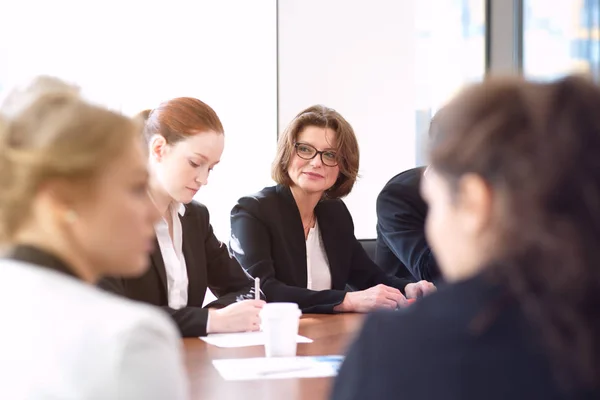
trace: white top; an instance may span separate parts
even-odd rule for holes
[[[175,309],[180,309],[187,306],[188,298],[188,278],[186,264],[182,249],[182,227],[179,215],[183,216],[185,213],[185,206],[180,203],[170,205],[168,210],[171,214],[173,239],[171,238],[167,221],[163,217],[155,226],[155,232],[164,263],[166,271],[168,295],[168,307]]]
[[[61,273],[13,260],[0,260],[0,313],[2,328],[0,336],[0,399],[51,399],[74,400],[135,399],[187,399],[188,391],[179,336],[172,322],[161,312],[151,307],[113,295]]]
[[[309,231],[306,241],[307,267],[307,288],[314,290],[327,290],[331,289],[331,275],[328,260],[324,248],[318,224],[318,222],[315,222],[315,226]]]

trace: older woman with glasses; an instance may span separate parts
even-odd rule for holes
[[[349,194],[357,177],[359,166],[359,151],[356,137],[350,124],[336,111],[323,106],[313,106],[298,114],[279,138],[277,155],[273,164],[272,177],[279,185],[266,188],[254,195],[241,198],[231,212],[232,235],[231,250],[242,266],[252,275],[260,278],[262,290],[270,302],[296,302],[304,312],[319,313],[344,312],[367,312],[377,308],[395,309],[406,304],[406,298],[414,298],[433,291],[435,287],[429,281],[413,282],[395,277],[389,277],[371,260],[355,237],[352,218],[341,198]],[[347,292],[348,286],[359,291]]]

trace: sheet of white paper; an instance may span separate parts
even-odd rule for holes
[[[228,333],[216,334],[210,334],[205,337],[201,337],[199,338],[210,344],[220,347],[226,348],[243,347],[264,345],[266,340],[264,332],[261,331],[257,332]],[[297,335],[297,343],[312,343],[313,340],[303,336]]]
[[[227,359],[213,360],[213,364],[225,380],[252,380],[269,379],[304,378],[331,377],[336,375],[344,357],[336,355],[334,356],[313,356],[299,357]]]

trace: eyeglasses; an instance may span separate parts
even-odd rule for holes
[[[305,160],[311,160],[318,155],[320,155],[322,163],[327,166],[333,167],[338,165],[338,157],[336,152],[328,150],[326,151],[319,151],[313,146],[308,144],[302,143],[295,143],[294,147],[297,155],[301,158]]]

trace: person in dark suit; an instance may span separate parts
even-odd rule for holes
[[[377,235],[375,261],[388,275],[402,277],[406,277],[437,282],[442,278],[436,261],[425,236],[425,222],[427,214],[427,205],[420,193],[420,182],[426,167],[420,167],[405,171],[395,176],[387,183],[378,196],[376,205],[377,213]]]
[[[269,301],[297,303],[304,312],[328,313],[335,312],[365,312],[378,308],[396,308],[405,304],[405,295],[411,299],[434,290],[430,282],[416,282],[387,276],[367,255],[355,237],[352,218],[341,198],[350,192],[356,179],[359,161],[357,140],[350,124],[337,112],[323,106],[313,106],[301,112],[291,123],[279,139],[277,157],[273,164],[273,179],[279,183],[276,187],[269,187],[254,195],[241,198],[231,212],[231,250],[242,266],[253,276],[260,277],[262,288]],[[346,292],[347,284],[358,291]]]
[[[156,246],[151,258],[151,268],[142,277],[131,279],[108,278],[100,284],[103,288],[136,300],[159,306],[171,315],[184,337],[197,337],[213,332],[230,332],[259,330],[259,312],[265,301],[256,299],[252,279],[229,254],[227,247],[216,238],[209,221],[209,213],[205,206],[193,201],[193,197],[202,186],[206,184],[210,171],[219,162],[224,146],[223,126],[214,110],[199,100],[192,98],[176,98],[163,103],[149,114],[144,131],[150,150],[150,168],[152,175],[150,194],[158,210],[163,217],[155,227]],[[217,296],[217,300],[202,308],[207,287]]]
[[[422,192],[429,206],[427,234],[444,276],[450,283],[433,295],[418,301],[409,310],[393,313],[375,313],[367,318],[362,331],[350,349],[337,377],[332,394],[333,400],[406,398],[414,400],[440,398],[452,400],[600,399],[600,319],[597,314],[600,301],[600,254],[597,249],[600,232],[598,209],[600,194],[600,112],[600,88],[584,78],[568,77],[552,83],[531,83],[519,78],[489,80],[465,90],[436,117],[439,130],[433,139],[430,152],[431,164],[422,182]]]

